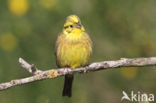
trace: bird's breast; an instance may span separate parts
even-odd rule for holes
[[[91,52],[91,45],[87,42],[89,41],[81,40],[76,42],[71,41],[73,42],[66,41],[60,44],[57,51],[57,58],[59,62],[60,67],[63,67],[68,66],[72,68],[74,68],[87,65],[89,62],[89,60]]]

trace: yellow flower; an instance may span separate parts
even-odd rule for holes
[[[54,8],[56,5],[56,0],[41,0],[39,1],[41,5],[45,8],[50,9]]]
[[[121,68],[121,73],[124,77],[128,79],[132,79],[136,77],[138,70],[138,68],[134,67],[128,67],[124,68]]]
[[[28,2],[28,0],[9,0],[8,4],[10,11],[14,14],[18,16],[22,16],[23,15],[27,12],[29,7]]]
[[[0,35],[0,47],[6,51],[10,51],[14,50],[17,46],[17,40],[15,36],[10,33],[8,33]]]

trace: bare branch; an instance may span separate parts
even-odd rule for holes
[[[33,76],[20,79],[14,80],[9,81],[11,82],[1,83],[0,86],[0,91],[16,86],[21,85],[32,82],[47,79],[54,78],[66,75],[68,74],[79,73],[94,71],[102,70],[110,68],[114,68],[112,69],[123,67],[137,67],[152,66],[156,66],[156,57],[151,57],[147,58],[133,58],[135,59],[121,58],[120,60],[110,61],[106,61],[93,63],[88,66],[74,69],[66,68],[52,69],[50,70],[42,71],[38,69],[33,65],[31,65],[21,58],[19,58],[19,62],[24,69],[26,69],[29,73],[33,74]]]
[[[19,62],[23,68],[29,72],[29,73],[33,74],[37,74],[41,72],[43,71],[37,69],[34,64],[31,65],[24,60],[25,59],[19,58]]]

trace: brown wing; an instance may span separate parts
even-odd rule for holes
[[[86,31],[84,34],[86,37],[86,41],[88,41],[88,47],[90,47],[90,50],[92,54],[92,49],[93,45],[92,40],[91,41],[90,37]]]
[[[55,45],[55,50],[54,54],[56,58],[56,64],[59,68],[60,67],[58,62],[57,59],[57,53],[58,47],[60,43],[64,37],[65,36],[61,33],[60,33],[57,38]]]

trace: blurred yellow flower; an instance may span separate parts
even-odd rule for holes
[[[134,67],[129,67],[125,68],[121,68],[121,70],[120,70],[122,75],[126,78],[128,79],[132,79],[136,77],[138,70],[138,68]]]
[[[29,5],[28,0],[9,0],[8,3],[9,8],[12,13],[18,16],[22,16],[23,15],[28,11]]]
[[[10,33],[5,33],[7,34],[1,34],[0,37],[0,47],[6,51],[10,51],[14,50],[17,46],[17,40],[15,36]]]
[[[41,5],[45,8],[50,9],[54,8],[56,5],[56,0],[41,0],[39,1]]]

